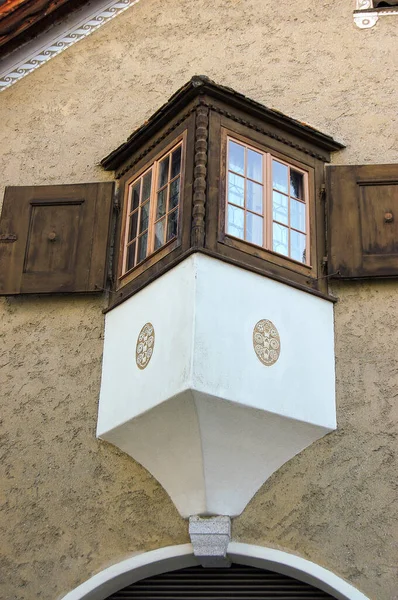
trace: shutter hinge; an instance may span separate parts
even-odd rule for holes
[[[16,234],[12,233],[7,233],[5,234],[0,234],[0,243],[11,243],[15,242],[18,238],[18,237]]]
[[[113,203],[113,208],[114,212],[119,213],[120,209],[119,193],[117,191],[114,196]]]
[[[325,184],[321,184],[320,189],[320,199],[323,201],[327,200],[326,199],[326,188]]]

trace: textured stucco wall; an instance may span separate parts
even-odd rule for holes
[[[100,159],[117,146],[182,84],[199,72],[335,136],[348,147],[333,158],[336,163],[398,162],[396,98],[397,90],[398,43],[397,17],[385,17],[371,30],[358,30],[352,23],[352,0],[292,0],[281,4],[260,0],[144,0],[0,95],[2,197],[4,186],[96,181],[111,178],[97,166]],[[59,298],[29,297],[0,301],[1,462],[3,469],[0,498],[1,578],[0,597],[11,600],[56,599],[99,570],[136,552],[188,541],[187,528],[163,490],[145,470],[112,447],[94,439],[101,364],[104,298]],[[267,482],[233,526],[234,537],[241,541],[278,547],[304,556],[344,576],[373,600],[397,600],[398,536],[396,506],[398,370],[395,357],[398,344],[397,282],[341,285],[334,290],[339,299],[336,308],[337,397],[339,429],[291,461]]]

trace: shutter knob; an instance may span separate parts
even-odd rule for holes
[[[57,238],[57,234],[54,232],[50,232],[48,235],[48,240],[51,242],[55,242]]]
[[[386,212],[384,216],[384,219],[385,223],[389,223],[393,222],[394,219],[393,214],[392,212]]]

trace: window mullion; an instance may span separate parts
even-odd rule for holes
[[[154,251],[155,239],[155,224],[157,195],[157,180],[159,160],[153,164],[152,170],[151,187],[149,203],[150,202],[149,218],[148,229],[148,236],[147,257]]]
[[[265,156],[264,165],[265,170],[264,179],[264,194],[265,200],[264,204],[265,236],[265,248],[269,250],[273,250],[272,243],[272,233],[273,221],[272,200],[273,195],[272,176],[272,157],[268,152]]]
[[[132,204],[132,185],[128,189],[126,203],[127,201],[127,218],[125,222],[124,241],[124,246],[122,262],[122,274],[127,271],[126,264],[128,252],[127,244],[128,242],[128,234],[130,222],[130,211]]]

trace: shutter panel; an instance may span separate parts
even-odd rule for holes
[[[398,165],[368,165],[364,166],[326,166],[327,196],[329,214],[328,235],[329,244],[328,253],[328,269],[329,275],[346,278],[357,278],[398,276]]]
[[[106,600],[249,600],[253,599],[264,600],[333,600],[332,596],[307,584],[284,575],[256,568],[233,564],[230,568],[225,569],[194,567],[166,573],[149,578],[141,580],[113,594]]]
[[[7,187],[0,221],[0,294],[5,295],[28,293],[84,292],[97,292],[104,288],[107,267],[106,262],[112,207],[113,183],[90,183],[86,184],[24,187]]]

